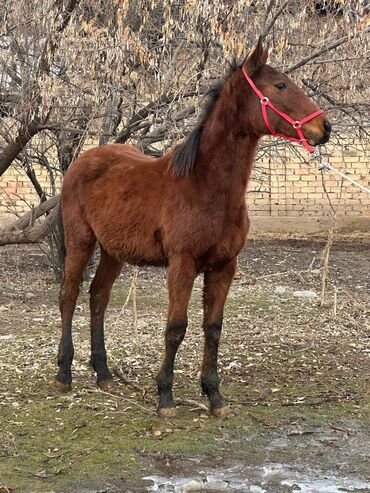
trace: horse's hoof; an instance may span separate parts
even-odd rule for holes
[[[71,384],[72,383],[66,383],[66,384],[59,381],[55,378],[53,382],[55,388],[60,392],[61,392],[65,393],[70,391],[72,387]]]
[[[107,378],[103,380],[98,380],[97,383],[98,388],[103,391],[106,392],[112,389],[114,385],[114,382],[113,377],[111,378]]]
[[[169,407],[167,408],[158,408],[158,416],[162,418],[169,419],[174,418],[176,415],[176,408],[174,407]]]
[[[213,416],[220,418],[224,418],[228,416],[231,412],[231,410],[229,406],[224,406],[220,407],[211,409],[211,414],[212,412]]]

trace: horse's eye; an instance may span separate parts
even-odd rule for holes
[[[280,82],[282,83],[275,84],[275,87],[279,89],[280,90],[284,89],[285,87],[286,89],[286,84],[284,82]]]

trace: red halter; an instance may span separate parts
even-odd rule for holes
[[[325,112],[321,109],[320,109],[299,121],[295,121],[286,114],[279,110],[270,102],[269,98],[265,97],[261,91],[257,88],[252,80],[248,75],[244,67],[241,68],[247,80],[254,91],[260,99],[261,105],[262,114],[266,125],[271,134],[274,136],[280,137],[288,140],[302,144],[311,154],[314,152],[313,148],[309,145],[307,141],[304,137],[301,126],[308,121]],[[277,113],[284,119],[289,122],[298,133],[299,139],[286,136],[284,134],[276,133],[272,128],[269,122],[267,112],[267,106]]]

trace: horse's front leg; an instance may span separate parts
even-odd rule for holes
[[[174,417],[176,412],[172,391],[174,377],[173,374],[175,357],[178,349],[185,336],[187,325],[187,309],[194,281],[197,274],[194,260],[189,256],[180,256],[170,260],[168,275],[168,285],[169,301],[168,316],[165,337],[165,353],[162,365],[157,377],[159,400],[158,414],[163,417]]]
[[[234,277],[236,266],[236,257],[222,268],[213,270],[205,273],[204,278],[204,291],[203,295],[204,315],[204,320],[203,327],[205,339],[203,360],[201,376],[201,384],[203,393],[208,396],[210,403],[210,411],[216,416],[225,416],[229,411],[219,390],[219,379],[217,371],[217,366],[218,350],[222,327],[224,305],[232,281]]]

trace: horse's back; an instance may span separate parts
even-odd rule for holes
[[[99,242],[107,252],[114,256],[132,263],[157,264],[166,264],[161,241],[160,223],[161,207],[168,180],[167,164],[164,160],[148,157],[136,148],[127,145],[113,144],[86,151],[75,161],[66,174],[62,190],[62,207],[65,229],[69,228],[68,224],[78,220],[87,224]]]
[[[98,178],[105,173],[111,168],[118,165],[122,168],[126,167],[130,167],[136,163],[149,163],[154,161],[154,158],[147,156],[139,150],[131,146],[124,144],[108,144],[110,145],[92,148],[84,152],[72,163],[65,176],[62,191],[71,187],[73,183],[83,184]]]

